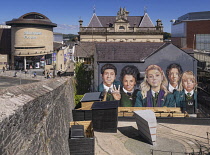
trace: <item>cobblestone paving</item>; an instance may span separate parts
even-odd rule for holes
[[[210,132],[210,126],[194,125],[172,124],[159,123],[157,127],[157,140],[156,145],[152,146],[153,145],[148,144],[139,136],[136,124],[135,122],[118,121],[118,129],[117,133],[107,133],[95,132],[96,141],[95,142],[95,154],[98,155],[136,155],[152,155],[151,151],[153,148],[153,155],[168,155],[172,153],[174,155],[184,155],[184,152],[191,153],[200,151],[200,147],[205,153],[208,151],[209,147],[207,139],[207,132]]]

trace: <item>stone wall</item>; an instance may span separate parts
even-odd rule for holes
[[[68,141],[69,131],[69,122],[72,121],[72,115],[71,111],[74,106],[74,93],[73,89],[72,80],[70,77],[66,78],[60,78],[34,83],[7,88],[7,89],[0,90],[0,155],[38,155],[42,154],[53,155],[68,155],[69,153]]]

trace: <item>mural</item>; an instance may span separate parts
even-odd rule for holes
[[[165,71],[158,65],[149,65],[145,70],[143,80],[137,87],[137,81],[140,72],[135,65],[127,65],[122,68],[120,72],[120,81],[116,81],[117,69],[113,64],[106,64],[101,67],[101,71],[102,83],[98,87],[98,91],[105,93],[106,100],[110,101],[115,100],[120,100],[120,107],[164,107],[162,106],[171,107],[180,107],[184,113],[184,111],[188,111],[188,113],[195,113],[197,108],[197,94],[196,90],[197,82],[196,77],[192,71],[183,71],[182,67],[178,64],[174,63],[168,65]]]

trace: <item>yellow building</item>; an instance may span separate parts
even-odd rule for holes
[[[51,22],[49,18],[48,18],[44,15],[36,12],[32,12],[23,15],[17,19],[14,19],[10,21],[7,21],[6,24],[11,26],[11,38],[12,38],[11,42],[12,62],[12,66],[18,68],[26,69],[27,68],[38,68],[43,67],[43,60],[49,59],[51,54],[52,56],[53,50],[53,27],[57,27],[57,24]]]
[[[80,31],[79,33],[81,42],[94,42],[92,41],[101,42],[163,42],[163,28],[162,23],[160,19],[156,20],[157,24],[156,27],[151,20],[148,14],[148,13],[145,12],[143,16],[129,16],[129,12],[124,8],[120,8],[119,12],[118,10],[117,16],[98,16],[94,13],[87,27],[82,26],[83,22],[82,20],[79,21],[80,25]]]
[[[6,54],[0,54],[0,69],[3,69],[4,66],[6,70],[7,67],[8,69],[8,64],[7,66],[8,62],[8,55]]]

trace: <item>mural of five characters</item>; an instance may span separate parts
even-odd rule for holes
[[[120,76],[120,81],[116,81],[117,69],[113,64],[106,64],[101,67],[101,74],[103,82],[98,86],[98,91],[106,93],[106,100],[109,101],[116,100],[120,100],[120,107],[164,107],[162,106],[171,107],[180,107],[185,112],[187,105],[193,105],[193,114],[197,108],[197,95],[196,88],[197,84],[196,79],[192,71],[186,71],[184,72],[179,64],[173,63],[168,66],[166,70],[166,76],[160,66],[156,65],[150,65],[146,68],[143,82],[139,86],[136,90],[137,78],[139,71],[137,67],[133,65],[128,65],[122,68]]]

